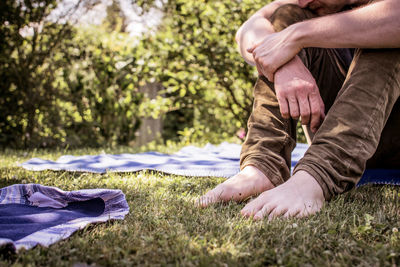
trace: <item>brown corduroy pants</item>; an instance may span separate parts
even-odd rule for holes
[[[298,163],[293,172],[304,170],[313,176],[321,186],[326,200],[330,200],[333,196],[349,190],[358,182],[366,168],[400,168],[400,104],[398,100],[400,93],[400,49],[357,49],[352,59],[352,49],[337,49],[305,48],[298,54],[315,79],[325,106],[325,119],[313,138],[310,146],[305,155]],[[262,171],[271,181],[276,186],[290,178],[291,153],[296,143],[296,120],[282,118],[273,84],[261,75],[254,88],[254,97],[253,110],[248,122],[248,133],[241,152],[241,169],[249,165],[253,165]],[[314,17],[311,12],[294,5],[285,5],[276,10],[270,21],[278,32],[290,24]]]

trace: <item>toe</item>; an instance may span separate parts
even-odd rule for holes
[[[288,208],[286,207],[281,207],[277,206],[276,208],[269,213],[268,218],[270,220],[272,220],[276,218],[280,217],[285,214],[288,210]]]
[[[260,211],[263,207],[264,206],[266,201],[265,198],[265,194],[261,194],[260,196],[250,202],[241,210],[241,214],[244,216],[249,217],[254,215]]]
[[[253,218],[256,220],[260,220],[264,218],[264,217],[269,215],[276,207],[276,206],[268,204],[266,204],[255,214]]]
[[[213,203],[218,202],[218,198],[215,191],[213,190],[211,190],[204,195],[198,199],[197,204],[198,206],[202,207],[206,207]]]
[[[306,217],[316,213],[319,210],[314,210],[310,209],[302,208],[298,214],[295,216],[298,218]]]
[[[297,216],[300,212],[300,210],[296,208],[291,208],[289,209],[284,213],[282,217],[285,218],[290,218],[297,217]]]

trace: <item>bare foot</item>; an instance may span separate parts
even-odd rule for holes
[[[247,217],[255,216],[253,218],[257,220],[266,217],[270,219],[281,216],[284,217],[304,217],[318,212],[322,207],[325,200],[323,195],[323,191],[317,181],[308,173],[304,171],[298,171],[297,173],[284,183],[273,189],[265,192],[249,203],[242,209],[241,214]]]
[[[252,196],[273,188],[275,187],[266,176],[259,170],[253,166],[246,166],[243,170],[236,175],[222,183],[213,189],[209,191],[204,195],[198,199],[198,205],[202,207],[206,207],[213,203],[220,202],[226,202],[231,200],[240,201]]]

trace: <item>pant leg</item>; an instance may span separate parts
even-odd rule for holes
[[[264,77],[260,75],[254,89],[254,97],[253,110],[248,121],[248,131],[246,139],[242,147],[240,164],[242,170],[245,166],[253,165],[263,172],[272,182],[276,186],[287,180],[290,176],[291,154],[296,142],[296,127],[297,121],[290,119],[285,119],[281,116],[278,103],[275,92],[274,85]],[[306,67],[308,67],[316,80],[321,92],[321,96],[324,101],[326,110],[328,110],[332,104],[345,79],[348,67],[351,60],[345,57],[349,52],[344,50],[308,48],[301,51],[299,55]],[[276,10],[271,19],[272,24],[277,30],[281,30],[291,24],[314,16],[310,11],[304,10],[295,5],[285,5]]]
[[[376,151],[374,155],[368,160],[366,164],[366,168],[373,168],[396,169],[400,169],[400,99],[397,99],[395,104],[382,132],[380,140]]]
[[[245,141],[242,146],[240,158],[240,163],[241,169],[249,165],[255,166],[266,175],[275,186],[279,185],[289,178],[290,174],[290,169],[291,151],[294,149],[296,136],[296,121],[291,119],[284,119],[281,115],[273,84],[267,80],[264,76],[260,76],[257,81],[254,90],[254,96],[253,109],[248,121],[248,130]]]
[[[400,49],[359,49],[352,63],[346,80],[327,116],[315,136],[312,144],[303,158],[299,162],[294,171],[304,170],[310,173],[319,182],[328,201],[332,196],[346,191],[353,187],[360,179],[365,169],[367,161],[371,158],[370,165],[384,166],[385,155],[396,155],[396,160],[400,159],[395,147],[390,148],[390,137],[395,137],[398,145],[398,136],[392,136],[400,133],[399,126],[394,124],[400,122],[400,118],[398,99],[400,92]],[[390,164],[398,165],[394,161]],[[385,124],[389,119],[389,124]]]

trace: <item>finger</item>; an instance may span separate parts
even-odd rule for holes
[[[270,63],[272,62],[264,61],[262,66],[263,66],[264,73],[265,73],[267,78],[270,82],[274,82],[274,78],[275,72],[278,70]]]
[[[267,79],[271,82],[274,82],[274,73],[269,72],[267,73],[266,74]]]
[[[259,45],[257,44],[253,44],[253,45],[248,48],[247,49],[248,54],[249,53],[253,53],[254,49]]]
[[[321,114],[321,107],[320,102],[318,98],[315,94],[311,94],[309,97],[309,101],[311,110],[311,120],[310,127],[312,132],[315,133],[319,127],[320,126]]]
[[[271,72],[268,64],[265,60],[265,59],[255,56],[254,57],[254,53],[253,52],[253,56],[256,63],[261,70],[263,74],[270,82],[274,82],[274,72]]]
[[[256,53],[253,53],[253,57],[255,64],[256,67],[259,75],[264,76],[265,76],[264,73],[262,66],[262,65],[259,60],[259,58],[254,54]]]
[[[289,107],[290,115],[292,118],[297,120],[298,119],[300,114],[298,101],[297,101],[296,97],[288,97],[288,101]]]
[[[320,95],[319,97],[320,101],[321,115],[321,121],[322,121],[324,120],[326,115],[325,114],[325,106],[323,101]]]
[[[308,99],[308,97],[304,96],[303,96],[298,99],[300,111],[301,120],[301,124],[306,125],[308,125],[310,122],[310,105]]]
[[[290,118],[289,110],[289,106],[286,98],[281,96],[277,96],[278,101],[280,109],[281,114],[283,118],[288,119]]]
[[[261,67],[257,64],[256,63],[256,67],[259,75],[263,76],[264,75]]]

